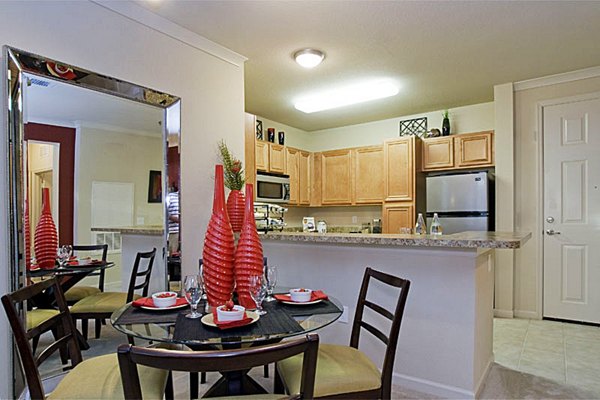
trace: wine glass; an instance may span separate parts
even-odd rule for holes
[[[191,308],[191,313],[187,314],[186,317],[194,319],[199,318],[203,315],[197,312],[197,307],[202,295],[202,289],[201,278],[197,275],[189,275],[185,277],[184,284],[184,291],[186,300],[190,304]]]
[[[249,292],[252,298],[256,304],[256,311],[259,315],[263,315],[267,313],[262,307],[262,303],[267,293],[267,289],[266,280],[263,275],[254,275],[250,277],[250,282]]]
[[[267,287],[267,293],[268,295],[265,301],[270,302],[276,300],[272,295],[277,282],[277,267],[273,265],[266,267],[265,274],[266,281]]]
[[[57,252],[57,256],[60,268],[61,267],[65,267],[68,263],[69,260],[72,253],[72,246],[70,245],[64,245],[60,247],[59,247]]]

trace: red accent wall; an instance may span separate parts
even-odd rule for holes
[[[169,147],[167,151],[168,178],[167,187],[167,191],[168,190],[175,185],[179,188],[180,168],[180,160],[179,149],[178,145],[173,147]]]
[[[75,142],[76,130],[72,128],[33,123],[27,123],[24,129],[24,140],[35,140],[60,144],[59,165],[59,203],[58,207],[59,213],[59,245],[66,244],[73,244],[73,231],[74,189],[74,176]]]

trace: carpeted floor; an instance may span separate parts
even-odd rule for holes
[[[580,389],[580,388],[504,367],[498,364],[494,363],[481,391],[480,398],[485,399],[595,399],[600,398],[598,394]],[[91,349],[83,352],[84,359],[115,351],[119,344],[126,343],[125,337],[107,325],[102,331],[102,337],[98,339],[90,339]],[[399,386],[393,386],[392,399],[438,399],[439,397],[406,389]],[[189,399],[189,376],[184,373],[175,373],[174,379],[176,399]],[[268,390],[272,390],[272,371],[269,378],[264,378],[262,368],[256,368],[249,374]],[[59,360],[53,359],[43,365],[41,371],[44,376],[51,376],[60,371]],[[206,384],[201,384],[199,389],[201,394],[217,381],[219,373],[208,374]],[[40,343],[40,348],[44,348],[44,343],[47,337],[43,337]]]

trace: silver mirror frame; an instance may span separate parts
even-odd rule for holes
[[[176,141],[180,147],[180,98],[172,95],[132,83],[103,75],[81,68],[45,57],[7,46],[3,46],[4,69],[7,73],[7,98],[8,116],[7,120],[8,146],[7,160],[9,203],[9,230],[11,291],[17,289],[25,284],[24,227],[24,170],[23,143],[24,137],[23,114],[24,103],[22,86],[24,74],[35,75],[45,78],[123,98],[163,109],[163,161],[162,198],[164,210],[164,231],[163,240],[164,244],[162,256],[165,263],[165,287],[168,287],[166,250],[168,246],[168,217],[166,197],[168,192],[168,165],[167,161],[168,135],[177,135]],[[177,122],[177,132],[168,132],[167,112],[171,120],[175,111]],[[67,74],[50,73],[49,63],[62,66],[61,70],[69,70]],[[181,197],[181,182],[179,177],[179,194]]]

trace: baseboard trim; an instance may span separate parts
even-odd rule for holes
[[[487,378],[491,369],[491,367],[494,361],[494,355],[492,354],[489,359],[486,366],[485,370],[481,377],[477,383],[476,387],[476,398],[479,398],[484,385],[483,384]]]
[[[475,393],[458,387],[443,384],[398,373],[393,373],[393,384],[401,386],[408,389],[437,396],[444,398],[455,399],[475,399]]]
[[[515,310],[514,315],[515,318],[528,319],[541,319],[537,312],[533,311],[532,311]]]
[[[501,318],[508,318],[510,319],[514,318],[514,313],[512,310],[508,310],[494,309],[494,317]]]

